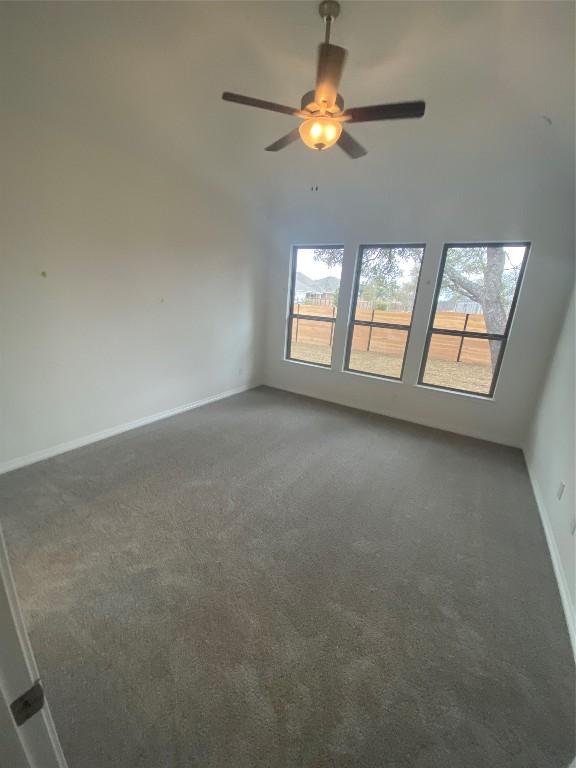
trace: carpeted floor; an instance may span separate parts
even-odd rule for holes
[[[0,477],[3,522],[32,641],[71,768],[563,768],[574,755],[574,670],[558,592],[521,452],[262,388]]]

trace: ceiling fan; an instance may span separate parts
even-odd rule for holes
[[[346,123],[351,123],[423,117],[425,110],[425,101],[416,101],[356,107],[344,109],[344,102],[338,90],[347,53],[346,49],[329,43],[332,22],[340,13],[340,4],[335,0],[323,0],[319,6],[319,12],[325,23],[325,40],[319,47],[316,83],[315,90],[307,92],[301,99],[300,109],[225,91],[222,95],[223,100],[297,117],[303,120],[300,125],[267,147],[265,151],[279,151],[300,138],[311,149],[324,150],[338,144],[350,158],[356,159],[365,155],[367,151],[342,127]]]

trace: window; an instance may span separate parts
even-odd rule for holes
[[[445,246],[424,354],[419,383],[434,387],[492,397],[508,336],[529,247],[528,243],[499,244],[450,244]]]
[[[345,365],[346,370],[364,373],[385,378],[401,379],[424,250],[424,245],[372,245],[361,247],[358,259],[352,313]]]
[[[331,362],[335,323],[337,312],[342,264],[344,250],[342,246],[319,247],[297,247],[293,249],[286,355],[287,359],[309,363],[330,368]]]

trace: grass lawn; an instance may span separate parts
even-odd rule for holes
[[[429,360],[426,367],[424,383],[439,386],[467,390],[473,392],[485,394],[489,392],[492,376],[492,370],[490,366],[442,360]],[[390,356],[378,352],[352,351],[349,368],[359,371],[384,376],[399,378],[402,365],[402,358],[398,356]],[[315,344],[304,342],[292,343],[291,358],[308,362],[327,365],[331,364],[332,347],[324,344]]]

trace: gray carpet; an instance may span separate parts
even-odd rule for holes
[[[262,388],[0,477],[3,522],[30,633],[71,768],[562,768],[574,755],[574,669],[556,585],[521,452]]]

